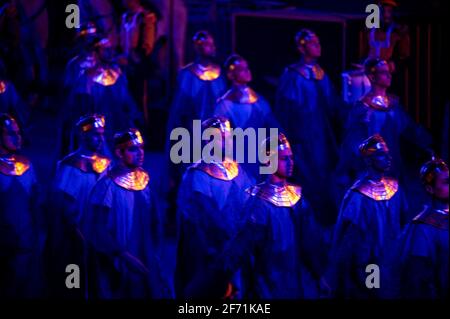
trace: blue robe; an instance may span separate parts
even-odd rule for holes
[[[270,193],[264,188],[268,185],[264,182],[246,190],[250,195],[242,209],[243,221],[240,228],[234,237],[226,243],[223,249],[216,257],[192,282],[189,289],[194,292],[200,292],[207,287],[204,297],[211,297],[210,291],[217,289],[218,282],[217,278],[230,276],[240,269],[241,273],[242,297],[246,299],[298,299],[305,298],[309,299],[318,297],[318,275],[314,255],[318,253],[316,249],[314,218],[311,208],[306,199],[301,195],[301,188],[297,187],[300,191],[296,191],[298,198],[295,202],[290,200],[291,204],[284,206],[280,206],[280,202],[288,202],[284,200],[278,202],[275,195],[269,199],[263,195]],[[280,197],[281,192],[274,192]]]
[[[393,268],[393,257],[397,240],[406,221],[405,216],[407,205],[401,187],[396,191],[390,199],[382,200],[375,200],[358,190],[359,186],[364,184],[364,180],[359,180],[348,191],[343,200],[335,230],[332,247],[330,253],[330,261],[328,270],[325,278],[338,297],[363,299],[368,298],[389,298],[393,296],[395,287],[392,286],[394,269]],[[368,289],[365,284],[367,275],[366,268],[370,264],[375,264],[379,266],[380,272],[380,289]]]
[[[258,128],[279,128],[279,124],[272,114],[272,112],[269,104],[262,96],[258,96],[258,100],[254,103],[242,103],[238,101],[234,101],[224,98],[220,98],[215,106],[214,115],[217,116],[223,116],[231,121],[233,128],[241,127],[244,130],[250,127],[257,129]]]
[[[257,197],[250,197],[243,209],[247,214],[246,222],[240,232],[226,250],[224,256],[224,266],[229,269],[235,269],[237,265],[242,264],[248,267],[245,272],[245,293],[244,298],[267,299],[286,299],[317,298],[317,281],[313,279],[312,274],[314,263],[309,257],[311,257],[308,245],[312,246],[316,243],[308,242],[308,235],[314,234],[308,229],[313,217],[311,208],[305,199],[301,198],[294,207],[278,207],[267,201]]]
[[[170,297],[170,292],[162,275],[161,265],[159,259],[159,253],[162,237],[162,221],[157,204],[156,198],[149,184],[142,190],[138,191],[125,189],[111,178],[114,167],[109,173],[98,181],[91,193],[82,222],[83,233],[95,251],[96,269],[91,273],[96,281],[96,287],[92,287],[94,296],[101,298],[155,298]],[[138,258],[149,270],[149,276],[135,272],[119,255],[126,251]]]
[[[88,197],[98,179],[105,175],[107,166],[106,163],[103,171],[95,172],[86,160],[83,160],[76,152],[69,155],[59,162],[53,184],[53,189],[50,200],[50,208],[51,218],[49,218],[48,254],[48,264],[51,277],[51,294],[60,298],[65,297],[69,297],[82,298],[86,290],[86,261],[87,253],[83,236],[80,227],[80,221],[87,203]],[[65,269],[68,264],[77,264],[80,268],[82,289],[68,289],[65,285],[65,279],[67,276]],[[109,160],[103,157],[105,161]]]
[[[239,173],[233,180],[223,180],[210,175],[194,164],[185,173],[179,190],[177,219],[178,229],[178,241],[175,280],[176,298],[183,298],[200,297],[197,294],[191,295],[185,290],[194,278],[204,272],[210,262],[214,261],[227,241],[232,237],[239,227],[241,219],[242,206],[246,197],[244,189],[253,183],[243,169],[239,167]],[[216,278],[218,290],[213,293],[202,289],[201,294],[210,298],[220,298],[224,296],[227,282],[224,278]]]
[[[423,212],[418,215],[409,223],[404,232],[400,241],[401,245],[399,256],[401,259],[401,285],[400,298],[444,299],[449,297],[449,246],[448,215],[437,212],[430,207],[426,207]]]
[[[42,296],[43,288],[42,255],[42,247],[44,239],[43,234],[43,220],[38,209],[37,194],[37,183],[34,171],[31,163],[29,169],[20,176],[16,176],[6,175],[0,172],[0,228],[7,231],[0,234],[0,242],[7,247],[8,254],[4,260],[3,271],[0,275],[0,296],[12,298],[36,298]]]
[[[336,138],[339,133],[339,128],[346,117],[346,108],[335,92],[328,76],[319,68],[321,75],[317,77],[308,71],[307,67],[297,64],[286,68],[281,78],[277,89],[275,113],[291,144],[295,159],[294,179],[304,187],[304,191],[322,222],[326,224],[334,223],[336,216],[331,196],[333,189],[329,189],[331,175],[336,165],[338,158],[338,151]]]
[[[204,120],[212,116],[217,99],[225,93],[226,89],[226,81],[222,73],[216,80],[201,80],[198,75],[193,72],[192,69],[195,63],[191,63],[181,69],[178,75],[177,84],[175,93],[171,108],[168,126],[168,132],[177,127],[183,127],[191,130],[193,119]]]
[[[222,116],[230,120],[232,128],[242,128],[244,131],[248,128],[254,128],[258,135],[258,128],[266,128],[266,137],[269,137],[270,132],[269,128],[278,128],[280,131],[280,125],[273,115],[269,104],[263,97],[251,91],[257,98],[256,102],[252,103],[238,100],[228,96],[232,94],[228,94],[233,90],[231,90],[218,100],[214,110],[214,116]],[[258,179],[260,175],[259,173],[259,169],[262,164],[258,162],[258,152],[259,148],[258,137],[256,134],[256,145],[254,145],[256,157],[256,163],[248,163],[247,149],[252,146],[247,142],[245,142],[244,147],[245,154],[244,159],[245,162],[240,164],[253,178]]]

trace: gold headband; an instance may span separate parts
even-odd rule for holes
[[[144,144],[144,142],[141,133],[138,131],[134,131],[136,132],[127,132],[128,136],[130,139],[121,143],[119,143],[114,146],[117,148],[127,148],[133,146],[140,146]]]
[[[80,125],[80,128],[82,132],[86,132],[96,128],[104,128],[105,126],[105,120],[103,116],[98,116],[100,117],[95,117],[95,118],[94,122],[90,122],[85,124]]]

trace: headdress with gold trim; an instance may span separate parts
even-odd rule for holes
[[[218,128],[223,135],[226,132],[230,132],[231,130],[231,124],[230,120],[222,116],[217,116],[204,120],[202,123],[202,131],[207,129],[210,128]]]
[[[96,128],[104,128],[105,126],[105,118],[103,115],[97,114],[89,114],[91,115],[86,115],[80,118],[78,122],[77,121],[76,126],[79,132],[84,133]]]
[[[420,178],[423,184],[426,185],[432,185],[434,181],[437,174],[444,171],[448,171],[448,167],[446,163],[441,159],[434,156],[433,156],[431,160],[427,162],[421,167],[420,172]]]
[[[121,149],[126,148],[133,146],[139,146],[144,145],[144,142],[141,134],[140,131],[134,128],[131,128],[126,131],[122,132],[120,132],[114,135],[114,145],[117,150],[117,148]]]
[[[266,155],[270,156],[274,154],[274,150],[270,148],[270,145],[272,141],[273,143],[275,138],[278,151],[282,151],[287,149],[291,149],[291,146],[287,138],[283,133],[279,133],[278,136],[274,137],[269,137],[264,140],[261,145],[261,150],[266,152]]]
[[[366,157],[370,156],[374,154],[379,151],[385,152],[385,153],[389,152],[388,146],[387,145],[381,135],[377,134],[375,134],[364,141],[359,145],[359,149],[361,156]]]

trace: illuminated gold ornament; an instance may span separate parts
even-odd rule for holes
[[[98,154],[95,154],[90,156],[81,154],[77,152],[74,152],[64,158],[61,162],[61,164],[72,166],[79,169],[83,172],[88,173],[94,172],[98,174],[103,173],[109,166],[112,161],[108,158]]]
[[[126,171],[124,172],[117,169],[110,172],[110,175],[115,184],[127,190],[135,191],[139,191],[144,190],[147,186],[150,178],[147,172],[142,168],[137,168],[131,171]]]
[[[139,130],[133,128],[128,131],[120,133],[117,133],[114,137],[115,142],[114,143],[116,148],[127,148],[133,146],[139,146],[144,145],[144,142],[141,134]]]
[[[107,158],[103,157],[99,157],[95,155],[93,157],[93,161],[92,166],[94,171],[99,174],[103,173],[109,165],[111,161]]]
[[[384,96],[380,95],[375,95],[369,92],[369,93],[362,97],[361,101],[367,106],[374,109],[387,111],[391,109],[394,104],[395,106],[396,99],[394,96],[390,96],[388,95]]]
[[[289,184],[282,186],[274,185],[267,182],[264,182],[249,188],[245,191],[252,196],[256,196],[271,203],[272,204],[278,207],[291,207],[295,206],[297,202],[301,199],[302,195],[302,190],[300,186]]]
[[[13,155],[13,156],[6,158],[4,158],[0,157],[0,173],[1,173],[8,176],[20,176],[24,174],[30,167],[30,161],[25,157],[18,155]]]
[[[379,151],[386,153],[388,153],[389,149],[382,136],[378,134],[375,134],[362,142],[359,146],[359,150],[361,155],[364,157],[370,156]]]
[[[289,149],[291,149],[291,146],[287,138],[283,133],[279,133],[277,137],[275,137],[276,139],[277,147],[278,151],[283,151]],[[264,151],[265,149],[268,156],[272,156],[276,154],[276,149],[271,149],[270,145],[272,138],[270,137],[268,138],[267,138],[262,142],[261,146]]]
[[[81,130],[82,132],[86,132],[96,128],[104,128],[105,126],[105,119],[103,115],[99,115],[96,114],[83,117],[77,124],[77,125]]]
[[[437,174],[442,173],[440,172],[448,171],[448,167],[446,163],[441,159],[436,157],[433,155],[432,159],[424,164],[421,168],[420,171],[420,178],[425,185],[427,185],[431,184]]]
[[[397,193],[398,189],[398,182],[395,178],[383,177],[380,181],[364,180],[359,180],[356,184],[352,186],[352,189],[374,200],[378,201],[389,200]]]
[[[0,94],[2,94],[6,92],[6,90],[7,86],[5,81],[0,81]]]
[[[96,173],[100,174],[104,172],[108,167],[110,165],[111,161],[109,158],[105,157],[96,154],[91,156],[81,155],[81,158],[85,160],[86,164],[82,166],[84,167],[88,167],[93,171]]]
[[[223,99],[231,101],[235,103],[246,104],[252,104],[257,102],[258,100],[258,96],[256,92],[249,87],[246,87],[242,89],[234,89],[236,88],[231,89],[225,93],[225,95],[220,99]]]
[[[190,70],[200,79],[204,81],[211,81],[215,80],[219,77],[221,73],[221,69],[220,66],[213,64],[206,66],[206,67],[201,65],[197,63],[192,63],[189,67]]]
[[[239,164],[234,161],[226,160],[222,162],[213,162],[209,163],[201,162],[195,163],[192,168],[201,170],[210,176],[218,179],[226,181],[230,181],[237,177],[239,173]]]
[[[304,64],[302,65],[298,64],[291,67],[293,69],[299,73],[306,79],[310,80],[311,79],[317,80],[321,80],[324,78],[325,74],[324,70],[317,64],[312,65],[308,65]]]
[[[117,81],[120,75],[120,71],[116,70],[112,68],[106,68],[100,67],[95,73],[94,78],[93,76],[93,81],[104,86],[109,86],[114,85]]]
[[[77,34],[80,36],[93,35],[97,33],[97,29],[94,23],[89,22],[86,26],[81,29],[81,31]]]

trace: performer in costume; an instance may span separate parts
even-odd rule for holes
[[[169,203],[171,207],[169,210],[173,218],[176,214],[176,194],[183,175],[188,165],[182,164],[173,164],[170,160],[169,155],[172,144],[169,139],[171,131],[179,126],[187,129],[192,132],[193,120],[205,120],[212,115],[217,99],[226,92],[226,81],[220,66],[215,63],[216,48],[213,36],[208,31],[197,31],[193,37],[192,41],[196,54],[195,60],[184,67],[179,71],[176,88],[169,115],[167,130],[166,156],[168,165],[167,170],[168,178],[167,193]]]
[[[78,79],[71,91],[68,102],[63,111],[63,123],[73,123],[83,115],[91,113],[96,113],[103,114],[108,124],[105,134],[105,149],[112,149],[113,141],[113,132],[126,129],[130,127],[143,126],[143,116],[139,111],[128,89],[128,82],[126,77],[118,66],[113,61],[111,49],[111,45],[108,39],[104,38],[97,43],[96,50],[99,60],[93,67],[86,70]],[[77,146],[72,139],[70,150],[76,149]]]
[[[169,133],[173,128],[180,127],[191,128],[193,119],[204,120],[213,115],[215,104],[218,98],[224,94],[226,90],[226,80],[222,73],[220,65],[216,64],[214,60],[216,53],[216,48],[213,36],[208,31],[197,31],[193,37],[192,40],[196,55],[195,60],[181,69],[178,75],[176,90],[172,104],[168,128]]]
[[[404,224],[407,208],[404,196],[397,180],[393,178],[385,176],[391,164],[391,156],[386,143],[380,135],[374,135],[365,140],[359,147],[360,153],[366,164],[366,174],[349,189],[343,200],[336,226],[330,257],[330,265],[324,280],[337,297],[352,298],[387,298],[392,297],[393,254],[396,242]],[[366,285],[366,267],[371,264],[378,265],[380,274],[380,289],[369,289]]]
[[[272,150],[268,152],[270,159],[268,165],[272,165],[276,160],[277,168],[274,174],[268,175],[266,181],[245,189],[249,197],[243,208],[244,221],[237,234],[227,243],[214,262],[191,283],[190,289],[204,293],[205,297],[209,296],[208,290],[202,289],[203,284],[219,285],[215,278],[222,276],[232,276],[238,269],[242,269],[243,297],[253,299],[286,299],[317,298],[319,277],[314,259],[320,248],[317,244],[317,231],[312,210],[302,193],[302,188],[297,185],[288,183],[287,179],[292,175],[294,163],[292,150],[286,137],[281,133],[274,137],[278,149],[276,154]],[[261,146],[266,150],[271,138],[267,138]]]
[[[142,167],[144,159],[144,143],[140,132],[134,128],[115,135],[115,154],[118,159],[118,164],[110,169],[107,174],[99,180],[92,190],[82,222],[83,233],[96,252],[97,270],[92,274],[97,280],[96,297],[105,298],[154,298],[171,297],[171,292],[163,277],[159,258],[159,254],[162,237],[162,222],[158,207],[158,203],[150,184],[150,176]]]
[[[365,63],[365,71],[371,83],[371,90],[359,102],[355,104],[348,118],[346,133],[341,149],[340,161],[337,169],[340,187],[340,193],[343,194],[352,181],[364,173],[364,164],[358,153],[358,146],[364,138],[379,133],[390,147],[393,160],[391,174],[403,181],[408,172],[406,170],[407,157],[401,153],[401,140],[405,139],[417,146],[417,150],[429,150],[432,145],[432,139],[428,132],[422,127],[415,123],[413,119],[406,113],[396,97],[386,93],[391,83],[391,75],[389,67],[386,61],[378,59],[368,59]]]
[[[0,114],[0,228],[7,230],[0,234],[0,240],[2,244],[6,243],[8,255],[1,267],[5,271],[0,274],[0,296],[12,298],[35,298],[40,296],[43,291],[42,264],[41,256],[43,242],[45,238],[43,226],[44,222],[38,204],[38,187],[32,164],[26,157],[17,153],[21,149],[22,139],[19,126],[14,118],[7,114]]]
[[[323,189],[330,184],[331,175],[336,165],[338,152],[336,137],[340,135],[339,127],[346,117],[347,109],[334,90],[331,81],[318,63],[321,53],[321,47],[319,37],[309,29],[302,29],[297,34],[295,40],[301,56],[300,61],[286,68],[280,80],[277,90],[275,113],[292,144],[296,166],[294,177],[304,188],[304,192],[319,215],[322,223],[327,225],[335,223],[336,209],[331,198],[332,189]]]
[[[85,261],[86,254],[84,238],[81,232],[80,221],[85,209],[88,197],[96,182],[107,173],[111,160],[102,154],[104,141],[105,119],[102,115],[85,115],[77,122],[76,127],[80,143],[80,147],[74,152],[67,156],[58,163],[57,171],[53,184],[53,191],[51,197],[51,218],[49,218],[49,236],[48,240],[49,246],[49,275],[53,278],[51,282],[50,293],[58,297],[76,297],[80,298],[85,297],[85,276],[87,272]],[[79,264],[82,278],[83,289],[67,289],[65,282],[67,275],[65,267],[70,264]]]
[[[409,224],[402,235],[400,255],[401,259],[401,283],[400,298],[444,299],[449,297],[449,234],[448,230],[449,198],[449,172],[447,164],[439,159],[434,159],[424,164],[420,172],[421,178],[427,192],[431,198],[431,203],[424,208]]]
[[[279,124],[272,114],[271,108],[267,101],[248,86],[248,84],[252,79],[252,75],[246,60],[238,55],[232,55],[227,60],[225,64],[228,79],[231,81],[231,87],[218,101],[214,111],[215,116],[222,116],[229,119],[235,128],[240,128],[244,130],[251,127],[255,129],[262,128],[270,129],[271,128],[279,128]],[[245,158],[245,162],[242,166],[256,179],[259,175],[258,170],[259,166],[257,163],[253,164],[248,162],[248,158]],[[245,151],[250,147],[254,147],[256,156],[258,156],[257,147],[257,142],[256,147],[245,143]]]
[[[204,159],[190,166],[185,173],[179,190],[177,219],[178,231],[178,241],[175,280],[176,298],[197,298],[205,295],[211,298],[220,298],[225,296],[228,281],[220,277],[214,279],[219,289],[211,292],[203,290],[201,295],[191,294],[186,290],[196,276],[201,275],[237,230],[241,219],[242,207],[246,197],[244,190],[253,183],[239,164],[225,157],[207,163]],[[223,149],[230,136],[230,123],[226,118],[214,117],[202,122],[202,129],[214,129],[221,138],[212,142],[218,147]],[[239,286],[239,276],[237,275],[231,285]]]
[[[70,89],[81,75],[88,69],[94,67],[98,62],[98,56],[95,49],[95,46],[99,39],[99,36],[97,32],[97,28],[94,23],[88,22],[80,27],[76,40],[77,41],[79,53],[68,62],[65,70],[64,79],[64,88],[69,91]]]

